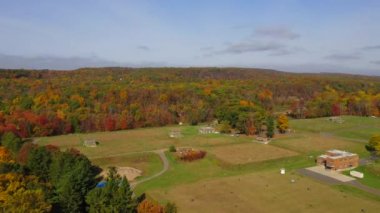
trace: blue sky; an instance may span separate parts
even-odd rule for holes
[[[380,1],[374,0],[252,0],[163,0],[159,1],[99,0],[5,0],[0,3],[0,68],[35,68],[72,69],[84,66],[225,66],[272,68],[282,70],[311,72],[342,72],[380,75]]]

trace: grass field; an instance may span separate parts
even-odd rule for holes
[[[219,159],[225,162],[232,164],[247,164],[247,163],[263,161],[293,156],[298,154],[296,152],[281,148],[269,145],[265,145],[257,143],[247,143],[243,144],[239,144],[226,146],[220,146],[209,149],[210,153],[215,155]]]
[[[171,145],[178,147],[192,147],[208,151],[204,159],[192,162],[184,162],[177,160],[174,154],[166,152],[170,167],[164,174],[156,178],[138,185],[134,190],[137,195],[145,192],[152,198],[164,203],[168,200],[175,202],[179,206],[180,212],[328,212],[332,210],[336,212],[360,212],[362,208],[367,212],[372,212],[380,208],[380,200],[362,191],[344,186],[330,186],[297,174],[297,169],[315,165],[315,157],[329,149],[341,149],[357,153],[363,158],[369,155],[364,146],[370,136],[380,130],[380,119],[344,116],[344,123],[340,124],[329,121],[325,118],[296,120],[291,120],[290,125],[296,132],[277,137],[268,145],[254,143],[252,137],[245,136],[235,137],[221,134],[199,135],[198,130],[199,126],[173,126],[157,128],[150,128],[111,132],[102,132],[86,134],[78,134],[40,138],[38,143],[59,145],[63,149],[71,147],[76,148],[89,157],[92,162],[104,168],[111,166],[128,166],[143,170],[143,177],[149,177],[162,169],[162,164],[157,154],[145,151],[167,148]],[[371,172],[379,170],[372,170],[367,179],[361,180],[364,184],[375,187],[380,186],[380,179]],[[81,142],[86,139],[94,139],[100,142],[99,146],[95,148],[84,147]],[[167,135],[173,129],[180,129],[183,137],[174,139]],[[279,168],[286,168],[287,172],[285,176],[279,175]],[[289,182],[291,178],[298,180],[293,185]]]
[[[155,190],[150,193],[154,198],[161,200],[169,199],[174,201],[178,204],[180,212],[199,212],[200,208],[204,212],[360,212],[362,208],[367,212],[376,212],[380,206],[379,202],[375,200],[359,197],[353,194],[342,192],[331,187],[314,181],[308,178],[293,174],[280,175],[278,171],[268,171],[264,172],[211,180],[200,181],[196,183],[172,187],[169,191]],[[290,179],[296,179],[295,183],[291,183]]]

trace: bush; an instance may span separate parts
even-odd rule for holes
[[[192,161],[204,158],[206,156],[206,152],[205,151],[195,150],[185,150],[187,151],[182,151],[179,155],[179,159],[186,161]]]
[[[227,121],[222,121],[218,127],[218,128],[221,134],[222,133],[231,133],[231,126],[229,122]]]
[[[176,147],[173,145],[172,144],[169,148],[169,151],[172,152],[176,152]]]
[[[176,213],[178,212],[176,204],[174,203],[168,202],[170,203],[167,203],[164,209],[164,212],[167,213]]]

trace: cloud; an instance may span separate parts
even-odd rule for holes
[[[361,59],[359,58],[361,57],[355,54],[332,54],[325,57],[325,58],[330,60],[341,61],[348,61]]]
[[[375,64],[380,65],[380,60],[376,60],[378,61],[371,61],[372,64]]]
[[[206,47],[201,47],[200,50],[203,51],[210,51],[214,50],[214,47],[212,46],[204,46]]]
[[[292,31],[291,29],[283,27],[267,27],[265,28],[259,28],[255,30],[253,36],[257,36],[266,37],[274,39],[279,39],[292,40],[296,39],[300,37],[300,35]]]
[[[223,54],[239,54],[251,52],[275,52],[283,50],[285,47],[284,45],[276,43],[271,43],[253,42],[239,42],[241,43],[236,43],[228,45],[224,50],[218,51],[219,53]]]
[[[147,46],[143,45],[140,45],[136,47],[140,50],[146,51],[149,51],[151,49]]]
[[[373,45],[369,46],[365,46],[360,49],[364,50],[380,50],[380,45]]]

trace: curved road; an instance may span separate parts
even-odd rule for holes
[[[166,172],[169,168],[169,162],[165,154],[166,149],[160,149],[162,150],[148,151],[150,152],[158,154],[163,164],[163,169],[159,172],[153,175],[154,176],[147,177],[137,181],[133,182],[130,184],[132,188],[135,188],[137,185],[142,183],[153,179],[160,176]]]

